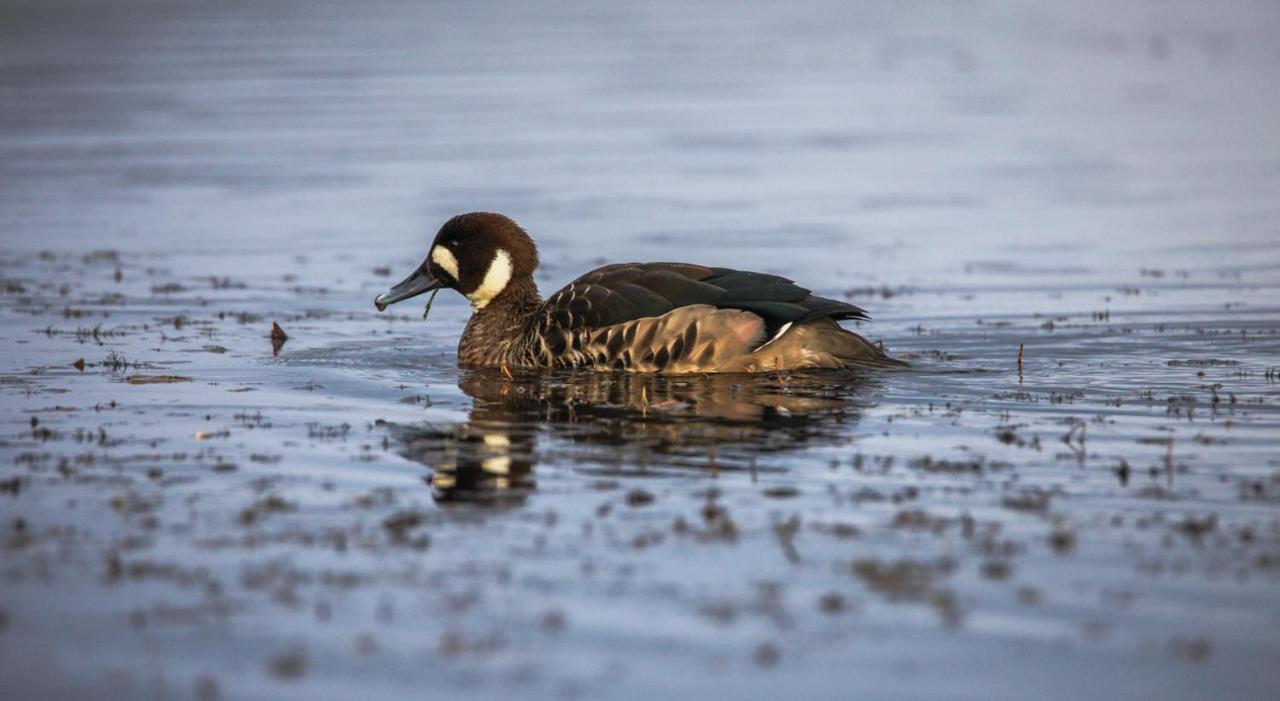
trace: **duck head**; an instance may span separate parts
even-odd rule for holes
[[[451,288],[463,294],[478,312],[510,290],[532,282],[532,275],[538,264],[537,249],[527,233],[508,217],[497,213],[474,212],[456,216],[447,221],[438,232],[424,260],[412,274],[375,299],[375,306],[380,312],[390,305],[439,288]]]

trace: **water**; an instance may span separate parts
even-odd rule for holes
[[[0,488],[0,689],[5,697],[334,697],[433,694],[452,698],[693,696],[970,698],[1187,697],[1269,698],[1280,679],[1278,406],[1280,302],[1279,14],[1271,3],[1024,3],[675,5],[526,7],[516,3],[196,4],[6,3],[0,18],[0,340]],[[704,379],[460,372],[453,350],[469,310],[459,296],[440,295],[426,323],[409,303],[377,315],[371,298],[416,264],[443,219],[473,208],[517,218],[542,246],[544,294],[603,261],[677,259],[779,273],[870,309],[859,330],[913,361],[912,370],[851,375]],[[290,335],[276,354],[268,336],[275,321]]]

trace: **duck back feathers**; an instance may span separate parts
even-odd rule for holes
[[[583,275],[550,297],[542,308],[541,328],[579,328],[583,326],[602,327],[665,314],[685,305],[706,305],[719,309],[735,309],[756,314],[764,321],[766,332],[773,333],[786,324],[821,318],[844,319],[867,319],[866,311],[854,305],[817,296],[788,279],[776,275],[679,263],[629,263],[606,266]]]

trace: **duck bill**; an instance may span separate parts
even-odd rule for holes
[[[420,267],[411,275],[384,293],[375,298],[374,303],[378,311],[383,311],[390,305],[425,293],[442,287],[444,283],[430,274],[425,265]]]

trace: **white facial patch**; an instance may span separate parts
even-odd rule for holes
[[[482,309],[494,298],[504,290],[512,277],[513,269],[510,255],[506,250],[498,249],[480,285],[467,296],[476,310]]]
[[[459,281],[459,269],[457,260],[452,251],[442,246],[435,246],[431,253],[430,259],[451,275],[454,281]]]

